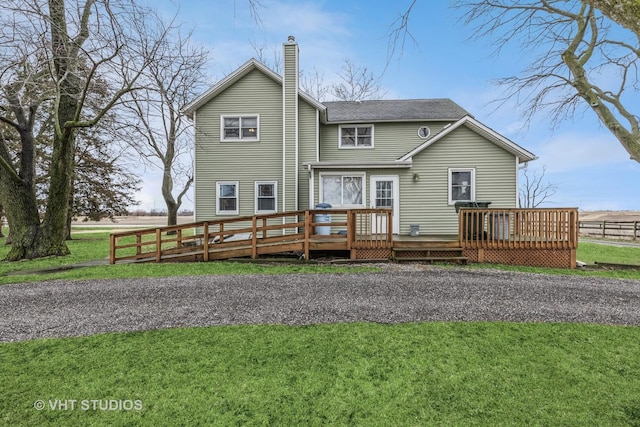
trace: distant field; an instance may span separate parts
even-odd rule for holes
[[[76,221],[72,222],[72,226],[78,228],[104,228],[111,227],[115,229],[133,227],[146,227],[167,226],[167,216],[120,216],[115,218],[114,221],[107,219],[100,221],[83,221],[82,218]],[[178,216],[178,224],[186,224],[194,221],[193,216]]]
[[[579,214],[579,220],[584,221],[640,221],[640,211],[580,211]]]
[[[121,217],[116,217],[115,221],[105,220],[99,222],[93,221],[89,221],[85,222],[81,219],[73,223],[74,226],[83,227],[108,227],[112,226],[115,228],[126,226],[148,226],[150,227],[167,225],[167,216],[123,216]],[[640,211],[579,211],[579,219],[583,221],[640,221]],[[178,216],[178,223],[183,224],[193,222],[193,216]]]

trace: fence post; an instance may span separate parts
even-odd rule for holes
[[[603,221],[602,228],[602,237],[603,239],[606,238],[606,221],[607,220]]]
[[[638,221],[634,221],[634,227],[633,240],[637,240],[638,234],[637,236],[638,228]]]
[[[115,247],[116,243],[116,239],[114,234],[110,234],[110,263],[111,265],[115,264],[115,254],[116,250]]]
[[[160,228],[156,228],[156,261],[157,263],[161,262],[162,256],[161,257],[162,247],[162,238],[161,233],[162,235],[162,231]]]

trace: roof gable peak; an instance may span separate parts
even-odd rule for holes
[[[282,77],[274,71],[256,59],[252,57],[230,74],[220,80],[190,103],[185,106],[182,110],[190,119],[195,111],[216,97],[216,96],[254,70],[258,70],[268,77],[272,79],[281,86],[283,82]],[[299,96],[316,108],[320,110],[325,110],[325,106],[303,91],[299,91]]]
[[[459,120],[446,126],[438,133],[397,160],[404,161],[409,160],[422,151],[451,133],[456,129],[462,126],[466,126],[474,132],[484,137],[495,144],[518,157],[520,162],[526,162],[537,159],[535,155],[477,120],[471,116],[467,115]]]

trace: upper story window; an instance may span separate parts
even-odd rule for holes
[[[347,125],[339,127],[339,148],[373,148],[374,144],[374,138],[373,125],[368,125],[352,126]]]
[[[429,137],[431,132],[428,126],[420,126],[418,130],[418,136],[423,139],[425,139]]]
[[[244,115],[242,116],[221,116],[221,141],[259,141],[259,115]]]

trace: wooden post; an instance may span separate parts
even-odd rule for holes
[[[254,215],[252,218],[252,240],[251,259],[256,259],[257,257],[257,217]]]
[[[477,247],[477,262],[479,263],[483,263],[484,261],[484,248],[479,247],[478,249]]]
[[[388,223],[387,232],[387,247],[391,247],[392,246],[393,234],[394,230],[393,229],[393,216],[392,211],[387,211],[387,225]]]
[[[350,251],[350,259],[357,259],[357,249],[358,245],[356,245],[357,223],[357,213],[348,209],[347,214],[347,236],[348,240],[347,244]]]
[[[354,228],[355,222],[355,218],[356,214],[353,211],[347,210],[347,250],[349,250],[350,251],[353,246],[353,238],[355,227]]]
[[[571,247],[573,248],[577,248],[578,246],[578,230],[577,226],[579,215],[577,210],[572,211],[572,219],[570,222],[571,237],[572,243]]]
[[[602,237],[603,239],[606,238],[606,221],[603,221],[602,228]]]
[[[116,243],[116,238],[114,234],[110,234],[110,259],[110,265],[116,264],[115,263],[115,257],[116,251],[115,247]]]
[[[136,237],[136,244],[137,242],[136,250],[136,254],[139,255],[142,253],[142,236],[139,234],[137,234]]]
[[[459,245],[460,247],[464,247],[463,244],[463,229],[462,222],[463,224],[462,217],[462,212],[459,211],[458,214],[458,231]]]
[[[638,229],[638,221],[634,221],[633,227],[634,229],[633,236],[633,240],[637,240],[638,234],[637,235]]]
[[[305,231],[304,242],[303,244],[305,261],[308,261],[310,256],[309,243],[311,228],[311,222],[310,220],[311,216],[309,210],[305,210],[305,226],[304,224]]]
[[[162,231],[160,228],[156,228],[156,261],[157,263],[161,262],[162,256],[161,251],[162,253]]]
[[[208,222],[205,222],[203,226],[203,261],[208,262],[209,260],[209,226]]]

